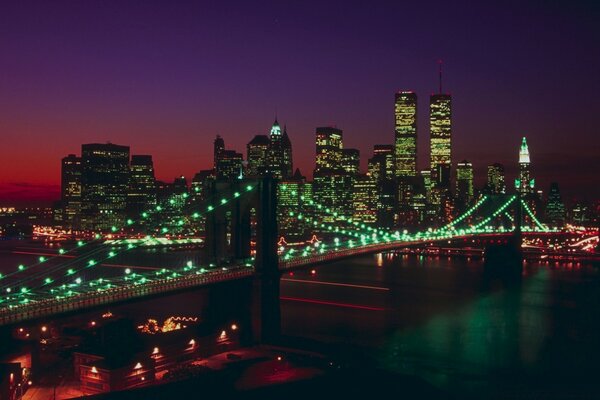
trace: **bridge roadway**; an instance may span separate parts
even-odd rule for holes
[[[50,317],[55,315],[84,310],[99,306],[129,301],[135,299],[152,296],[225,282],[249,277],[254,275],[254,268],[246,266],[231,266],[222,269],[209,271],[199,274],[193,274],[176,277],[153,280],[146,283],[116,287],[102,290],[75,294],[71,296],[58,299],[54,298],[36,301],[30,303],[12,307],[0,309],[0,326],[10,325],[24,321]],[[469,235],[414,241],[393,241],[362,245],[351,248],[344,248],[337,250],[329,250],[319,254],[313,254],[303,257],[296,257],[287,260],[279,259],[279,270],[286,271],[303,268],[312,265],[338,261],[348,258],[394,250],[424,242],[430,242],[463,239],[486,236],[501,237],[510,235],[511,233]]]

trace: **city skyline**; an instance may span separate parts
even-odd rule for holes
[[[429,166],[429,96],[438,91],[438,59],[444,60],[444,89],[453,95],[453,165],[464,158],[473,164],[477,187],[484,184],[487,166],[497,162],[505,164],[507,177],[516,177],[518,168],[513,148],[524,135],[529,139],[536,186],[547,194],[552,181],[559,182],[564,199],[587,196],[589,201],[600,197],[600,190],[594,183],[599,163],[597,153],[600,144],[593,118],[599,84],[595,71],[600,62],[597,52],[589,52],[598,37],[592,23],[599,10],[593,5],[578,3],[566,5],[511,4],[504,6],[477,5],[469,14],[466,4],[440,5],[434,9],[415,5],[401,10],[397,5],[383,5],[380,10],[351,6],[337,24],[322,26],[341,6],[327,3],[315,8],[261,3],[252,8],[215,5],[207,8],[184,5],[170,7],[156,3],[141,13],[135,5],[96,5],[81,9],[62,2],[51,6],[39,2],[33,10],[11,4],[3,15],[4,38],[0,42],[0,51],[8,61],[0,85],[3,95],[0,117],[0,133],[9,145],[1,147],[0,204],[13,203],[19,199],[57,199],[60,191],[60,158],[77,152],[81,143],[112,143],[130,145],[134,154],[152,154],[158,179],[170,181],[181,174],[189,178],[212,164],[211,142],[217,133],[226,139],[228,147],[245,154],[246,144],[257,134],[267,135],[275,115],[286,126],[294,148],[294,165],[310,178],[314,166],[313,129],[334,124],[344,131],[345,147],[360,149],[362,172],[375,144],[394,144],[394,92],[412,89],[418,96],[418,170]],[[408,16],[403,23],[415,30],[397,43],[391,24],[400,14]],[[429,17],[439,17],[435,25],[424,23]],[[115,29],[109,33],[103,28],[108,24]]]

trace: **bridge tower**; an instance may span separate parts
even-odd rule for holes
[[[245,260],[251,256],[251,209],[256,209],[256,236],[255,273],[252,283],[250,309],[252,324],[252,340],[256,343],[272,342],[280,336],[280,277],[277,248],[278,231],[277,224],[277,184],[273,177],[268,176],[257,180],[223,181],[212,181],[206,193],[218,203],[219,193],[242,193],[225,206],[217,207],[207,216],[205,229],[206,233],[205,248],[208,261],[218,264],[235,260]],[[250,193],[246,189],[249,184],[256,187]]]
[[[280,280],[281,274],[279,270],[277,247],[278,232],[277,221],[277,187],[275,179],[271,177],[264,177],[259,185],[257,217],[258,215],[255,264],[255,276],[253,288],[253,308],[252,312],[254,340],[259,343],[272,342],[280,336],[281,326],[280,303]]]
[[[515,227],[514,231],[505,244],[490,244],[485,249],[484,277],[488,281],[499,279],[509,284],[515,283],[520,281],[522,273],[523,254],[522,251],[522,208],[521,197],[518,193],[514,201],[515,222]]]

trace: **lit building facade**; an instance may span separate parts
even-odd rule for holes
[[[313,181],[313,193],[314,201],[326,208],[330,209],[330,212],[323,215],[324,222],[332,222],[336,220],[331,214],[337,213],[339,217],[349,217],[353,214],[352,207],[352,195],[353,177],[347,174],[334,172],[328,173],[324,172],[314,176]]]
[[[377,222],[379,226],[391,227],[394,222],[394,211],[396,207],[396,189],[394,169],[394,145],[374,145],[373,157],[368,160],[368,174],[377,184]]]
[[[521,145],[519,152],[519,176],[515,183],[518,192],[523,196],[530,195],[534,193],[535,181],[531,176],[530,159],[530,155],[527,142],[525,137],[523,137]]]
[[[359,150],[355,149],[342,149],[342,158],[341,165],[345,172],[352,175],[356,175],[359,174],[360,160],[360,154]]]
[[[277,191],[278,203],[277,208],[279,235],[285,237],[287,241],[294,240],[303,239],[310,234],[310,226],[309,221],[305,218],[299,218],[299,214],[311,213],[313,208],[307,208],[313,198],[312,193],[312,183],[306,181],[305,177],[301,175],[300,171],[297,169],[294,175],[291,179],[278,182]]]
[[[219,160],[220,160],[225,150],[225,146],[224,139],[219,135],[217,135],[213,143],[213,167],[216,171],[218,167]]]
[[[268,168],[268,162],[270,143],[269,137],[266,135],[256,135],[247,145],[247,175],[250,177],[258,177],[265,173]]]
[[[445,187],[450,187],[450,182],[452,159],[452,102],[451,95],[439,93],[430,96],[430,167],[434,181],[438,185]]]
[[[555,227],[563,227],[566,220],[566,212],[565,205],[562,199],[558,184],[559,183],[553,182],[550,186],[545,209],[545,218],[548,224]]]
[[[283,178],[287,179],[292,177],[293,169],[293,165],[292,146],[291,141],[287,132],[287,128],[284,124],[284,129],[282,137],[282,145],[283,161],[282,168]]]
[[[132,155],[130,167],[130,182],[128,196],[128,203],[127,207],[129,216],[133,218],[139,217],[140,213],[156,205],[156,182],[152,157],[151,155]]]
[[[129,177],[130,173],[129,162],[129,147],[110,144],[82,144],[82,218],[81,222],[84,229],[93,230],[109,230],[114,226],[123,226],[126,214],[127,196],[129,189]]]
[[[353,212],[352,216],[353,220],[369,225],[377,223],[378,201],[378,188],[377,181],[372,177],[368,175],[357,175],[353,181],[352,194],[352,208]]]
[[[486,191],[490,194],[506,194],[505,170],[503,164],[495,163],[487,166],[487,178]]]
[[[316,162],[315,173],[339,170],[341,165],[343,144],[343,135],[342,130],[332,127],[320,127],[316,129]]]
[[[82,187],[81,176],[82,172],[81,161],[81,157],[71,154],[61,160],[61,197],[63,225],[66,227],[73,228],[79,227],[79,221],[81,210],[81,195]]]
[[[243,176],[243,155],[233,150],[224,150],[218,160],[217,166],[216,173],[217,178],[227,180],[241,179]]]
[[[472,203],[474,197],[473,174],[473,167],[471,163],[465,160],[461,162],[457,163],[456,192],[456,197],[458,204],[459,208],[463,208],[467,206]]]
[[[386,179],[394,179],[394,145],[374,145],[373,157],[368,160],[368,172],[375,180]]]
[[[348,174],[342,167],[343,141],[342,130],[332,127],[320,127],[316,129],[316,166],[313,175],[313,194],[315,202],[322,205],[341,216],[349,217],[352,213],[352,175]],[[336,219],[330,214],[324,216],[324,220],[331,222]]]
[[[416,177],[417,165],[417,93],[404,91],[396,93],[395,98],[395,172],[397,177]]]
[[[269,144],[267,161],[268,165],[268,172],[278,179],[287,179],[291,177],[292,173],[292,149],[288,134],[286,129],[284,129],[283,134],[281,128],[276,119],[273,125],[272,125],[269,137]]]

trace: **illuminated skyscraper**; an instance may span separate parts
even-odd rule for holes
[[[430,166],[435,183],[449,188],[452,162],[452,126],[451,103],[451,95],[439,93],[431,95],[430,100]]]
[[[422,180],[426,198],[428,203],[432,202],[431,201],[431,194],[433,183],[431,177],[431,171],[429,170],[423,170],[421,171],[420,172],[420,176]]]
[[[360,154],[359,150],[355,149],[342,149],[342,160],[341,165],[345,172],[352,175],[356,175],[359,173],[360,159]]]
[[[228,180],[241,179],[243,176],[243,155],[233,150],[224,150],[218,162],[217,167],[217,178],[222,179]]]
[[[291,177],[292,173],[292,147],[286,129],[282,132],[279,124],[276,119],[272,126],[269,137],[270,142],[268,152],[268,171],[275,177],[279,179],[287,179]]]
[[[323,172],[313,176],[313,196],[316,203],[330,209],[332,211],[323,215],[324,222],[332,222],[337,219],[331,215],[336,212],[338,217],[349,217],[353,214],[352,207],[352,195],[353,177],[345,172],[332,172]]]
[[[62,206],[64,227],[78,227],[81,209],[81,177],[82,171],[81,162],[81,158],[71,154],[62,159],[61,168],[61,200]]]
[[[215,180],[214,170],[202,170],[197,173],[194,176],[191,183],[190,194],[190,200],[191,204],[196,205],[200,205],[205,198],[206,193],[206,189],[209,183]]]
[[[394,145],[374,145],[373,157],[368,160],[368,175],[377,182],[377,219],[379,226],[384,226],[389,227],[393,225],[394,217],[394,211],[396,207],[396,186],[394,183]]]
[[[452,100],[450,94],[444,94],[442,90],[442,64],[440,60],[439,67],[439,92],[430,96],[430,169],[433,182],[436,186],[446,189],[450,188],[452,157]]]
[[[227,180],[240,179],[243,177],[243,155],[233,150],[226,150],[224,141],[218,134],[214,142],[214,147],[215,175],[217,179]]]
[[[456,197],[458,202],[457,206],[461,207],[465,207],[469,205],[473,200],[474,196],[473,179],[473,167],[471,163],[465,160],[458,163],[457,166],[456,191]]]
[[[188,227],[183,226],[179,223],[186,217],[185,208],[190,200],[189,191],[187,183],[187,179],[183,176],[179,176],[173,180],[173,183],[168,183],[157,180],[157,199],[162,208],[160,213],[151,214],[150,219],[152,223],[167,229],[171,233],[180,233]]]
[[[566,219],[565,206],[563,202],[557,182],[552,182],[550,188],[547,200],[545,213],[546,221],[552,226],[563,227]]]
[[[320,127],[316,129],[316,166],[313,175],[313,193],[315,202],[324,206],[341,216],[349,217],[352,213],[352,181],[353,177],[344,170],[342,166],[342,151],[343,147],[342,136],[342,130],[331,127]],[[324,219],[331,222],[335,219],[330,215],[325,215]]]
[[[128,203],[127,207],[129,216],[133,218],[139,217],[140,213],[156,204],[156,183],[152,159],[152,155],[132,155],[130,167],[130,180],[128,196]]]
[[[530,162],[530,156],[526,139],[527,138],[523,137],[521,145],[519,152],[519,177],[515,183],[517,190],[521,195],[529,195],[534,193],[535,179],[531,179]]]
[[[265,173],[268,168],[268,161],[270,142],[268,135],[256,135],[247,145],[247,175],[250,177],[256,177]]]
[[[93,230],[109,230],[112,226],[122,227],[125,217],[130,172],[129,165],[129,147],[110,144],[82,144],[82,228]]]
[[[282,138],[282,151],[283,155],[282,160],[283,160],[282,165],[282,172],[285,179],[291,178],[293,173],[292,145],[287,132],[287,128],[284,124],[284,128]]]
[[[339,170],[341,167],[343,142],[342,141],[342,130],[332,127],[320,127],[316,129],[316,162],[315,173],[317,174],[321,172]]]
[[[290,179],[279,181],[277,188],[277,193],[278,203],[277,208],[279,235],[284,237],[288,240],[306,239],[310,229],[309,220],[305,218],[298,218],[298,214],[302,214],[313,211],[307,206],[312,200],[312,184],[303,177],[298,168],[294,174]]]
[[[217,165],[225,149],[225,145],[223,140],[220,135],[217,135],[214,141],[214,148],[213,152],[214,160],[213,167],[216,172],[217,168]]]
[[[397,177],[415,177],[417,169],[417,95],[413,92],[402,91],[395,94],[395,170]]]
[[[283,157],[282,134],[280,126],[276,119],[272,126],[269,137],[270,141],[270,144],[268,152],[268,169],[271,174],[278,179],[282,179],[284,174],[283,171]]]
[[[353,212],[352,216],[353,220],[366,224],[375,224],[377,221],[377,213],[378,209],[377,205],[378,201],[378,196],[377,181],[372,177],[368,175],[357,175],[353,181],[352,194],[353,194],[352,203],[352,208]]]
[[[394,145],[374,145],[373,157],[368,160],[368,171],[371,176],[378,181],[382,179],[394,179]]]
[[[491,194],[502,194],[506,193],[506,188],[504,166],[498,163],[487,166],[487,178],[486,191]]]

